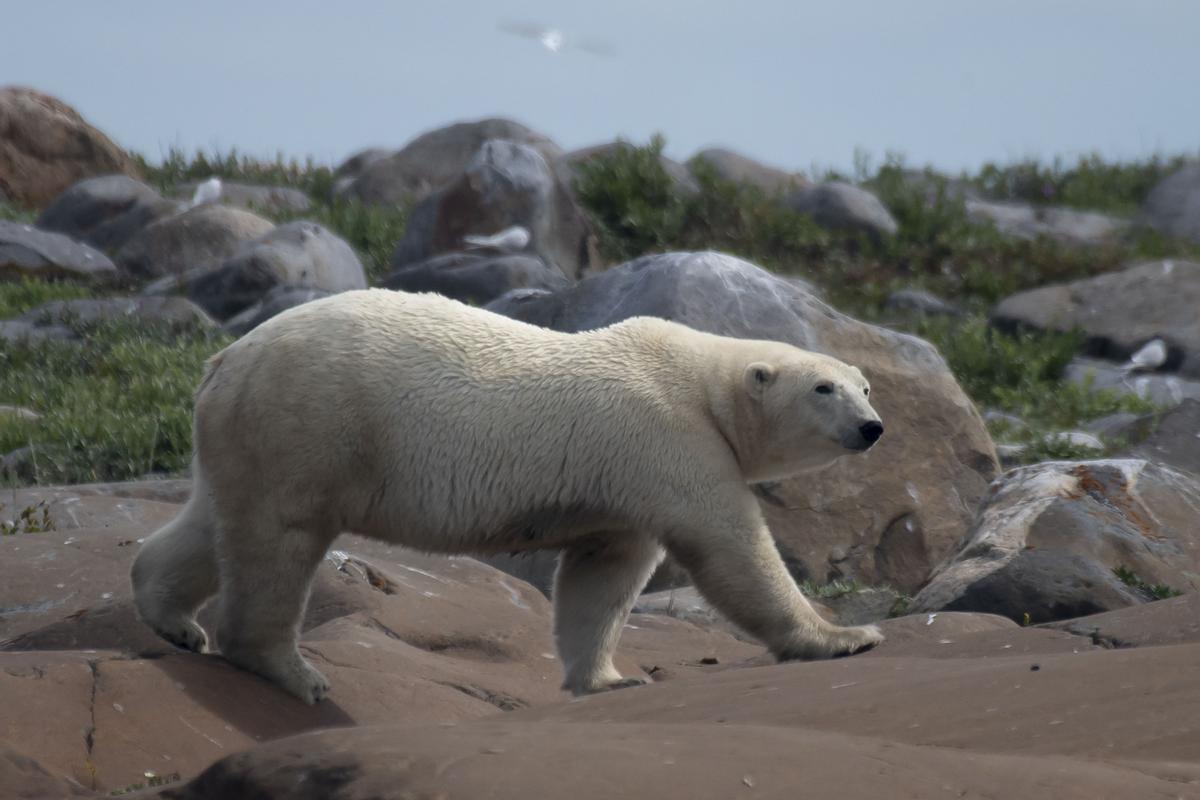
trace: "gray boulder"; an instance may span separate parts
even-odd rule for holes
[[[1021,292],[1002,301],[991,313],[992,323],[1003,329],[1024,328],[1065,331],[1077,328],[1088,334],[1088,354],[1114,360],[1125,360],[1149,341],[1159,337],[1167,344],[1168,358],[1162,369],[1200,378],[1200,263],[1171,260],[1144,263],[1122,271]]]
[[[769,194],[780,193],[807,185],[808,181],[802,174],[788,172],[766,165],[731,150],[723,148],[708,148],[700,151],[693,157],[693,161],[702,162],[713,170],[716,175],[725,180],[752,185]]]
[[[317,299],[330,296],[330,292],[317,289],[294,287],[282,285],[273,288],[258,302],[229,319],[222,324],[222,330],[236,336],[243,335],[269,319],[289,309]]]
[[[115,259],[124,277],[132,281],[145,281],[166,276],[176,276],[188,272],[215,268],[238,252],[243,244],[263,236],[275,226],[271,222],[247,211],[217,204],[203,204],[178,215],[157,221],[138,232],[118,252]]]
[[[558,293],[534,293],[500,298],[488,308],[554,330],[572,332],[596,329],[633,316],[646,315],[673,320],[703,331],[735,337],[773,339],[840,358],[863,369],[872,384],[872,397],[888,431],[878,446],[865,456],[841,459],[827,469],[770,487],[759,495],[783,556],[796,575],[822,583],[845,576],[870,584],[886,583],[908,592],[923,584],[933,566],[951,553],[998,466],[993,447],[982,420],[933,347],[919,339],[869,325],[840,314],[799,287],[732,256],[710,252],[648,255],[598,274]]]
[[[527,144],[503,140],[490,140],[484,143],[458,178],[419,203],[412,212],[403,238],[398,244],[391,263],[394,269],[421,262],[435,255],[461,250],[466,236],[494,234],[515,225],[527,228],[532,238],[524,252],[540,257],[545,263],[557,265],[569,277],[576,278],[599,263],[595,238],[588,220],[563,183],[555,175],[542,153]]]
[[[518,123],[504,119],[494,118],[456,124],[422,134],[400,150],[384,157],[373,151],[357,154],[336,170],[344,179],[335,189],[335,195],[371,204],[388,205],[419,200],[457,179],[486,141],[498,139],[526,144],[540,153],[548,162],[553,163],[561,156],[561,151],[551,140]]]
[[[1094,246],[1114,242],[1130,228],[1128,220],[1096,212],[1054,207],[1044,207],[1015,203],[1006,203],[969,199],[965,203],[967,214],[972,221],[993,224],[1000,233],[1011,238],[1027,240],[1045,237],[1068,244]]]
[[[0,278],[36,278],[45,280],[67,278],[98,280],[111,280],[117,275],[117,268],[107,256],[87,245],[79,243],[64,235],[41,230],[26,224],[0,220]]]
[[[286,211],[299,213],[307,211],[311,206],[311,200],[305,192],[291,187],[251,184],[222,180],[218,203],[243,209],[272,212]],[[190,200],[201,182],[194,181],[181,184],[175,188],[175,196],[183,200]]]
[[[1140,221],[1166,236],[1200,243],[1200,163],[1185,166],[1158,183],[1147,196],[1140,213]]]
[[[914,612],[949,610],[995,613],[1020,621],[1044,622],[1082,616],[1153,600],[1149,586],[1162,585],[1181,592],[1200,589],[1200,534],[1194,525],[1200,510],[1200,482],[1168,467],[1138,459],[1077,462],[1048,462],[1014,470],[997,480],[957,553],[945,562],[912,602]]]
[[[1151,460],[1200,477],[1200,399],[1187,399],[1176,407],[1163,413],[1146,437],[1131,436],[1139,440],[1127,450],[1129,456]],[[1135,429],[1140,424],[1146,424],[1147,420],[1135,420],[1128,425],[1126,429]]]
[[[56,198],[39,216],[36,223],[37,227],[61,233],[105,251],[115,252],[139,231],[158,220],[174,215],[184,208],[181,203],[164,198],[152,188],[125,175],[118,174],[85,179],[74,184]]]
[[[332,184],[331,193],[334,198],[346,196],[349,189],[367,167],[376,162],[393,155],[394,151],[384,148],[366,148],[351,155],[336,168],[332,176]]]
[[[551,266],[536,256],[524,255],[493,255],[456,252],[436,256],[421,262],[402,267],[390,274],[382,283],[384,288],[414,292],[435,292],[454,299],[475,304],[486,304],[515,289],[534,289],[555,290],[567,287],[570,282],[557,267]]]
[[[836,181],[800,188],[783,197],[784,204],[797,212],[811,216],[817,224],[832,229],[860,231],[876,237],[890,236],[897,231],[898,225],[890,213],[873,193],[845,182]]]
[[[218,319],[228,319],[258,302],[272,289],[281,286],[334,293],[367,287],[365,270],[354,251],[346,242],[318,224],[307,221],[294,221],[277,227],[259,238],[241,245],[237,252],[219,267],[194,277],[185,276],[187,294],[196,303]]]
[[[1188,399],[1200,399],[1200,380],[1190,380],[1174,374],[1158,372],[1130,372],[1121,365],[1108,361],[1081,357],[1072,360],[1065,370],[1064,378],[1070,382],[1096,390],[1105,390],[1121,395],[1134,395],[1166,407],[1174,407]]]
[[[145,323],[165,325],[174,328],[194,327],[215,328],[215,323],[204,310],[185,298],[175,297],[109,297],[96,299],[82,299],[48,302],[29,310],[14,321],[38,328],[48,328],[52,330],[70,325],[87,325],[99,322],[132,319]]]

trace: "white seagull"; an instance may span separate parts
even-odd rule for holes
[[[507,253],[518,252],[525,249],[531,241],[530,230],[518,225],[507,228],[489,236],[479,235],[467,235],[463,236],[463,242],[467,249],[487,249]]]
[[[1133,354],[1123,368],[1126,372],[1145,371],[1155,371],[1167,361],[1168,351],[1166,343],[1161,338],[1155,338],[1144,345]]]
[[[533,23],[513,22],[501,22],[498,27],[503,32],[524,38],[537,40],[547,51],[557,54],[566,49],[577,50],[597,56],[610,56],[614,53],[612,46],[605,42],[592,39],[569,39],[564,32],[558,29]]]
[[[196,188],[191,201],[191,207],[195,207],[201,204],[215,202],[219,200],[222,192],[222,185],[219,177],[214,176],[199,184]]]

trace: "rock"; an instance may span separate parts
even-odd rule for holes
[[[900,170],[898,176],[904,187],[921,195],[927,208],[934,208],[943,202],[959,203],[968,200],[983,200],[982,193],[967,179],[953,177],[939,173],[931,168],[917,169],[909,168]]]
[[[525,228],[533,235],[526,252],[560,268],[568,277],[576,278],[599,265],[596,240],[587,218],[537,148],[505,140],[488,140],[479,150],[458,179],[429,196],[415,207],[391,261],[394,270],[420,262],[433,256],[462,249],[464,235],[490,235],[516,224]]]
[[[179,505],[142,499],[152,482],[120,486],[38,488],[3,493],[9,510],[46,503],[55,530],[0,537],[0,704],[5,710],[0,746],[24,758],[35,758],[50,775],[82,781],[102,794],[145,781],[145,770],[191,778],[215,759],[262,741],[320,728],[390,722],[445,724],[561,699],[561,664],[554,658],[549,602],[533,588],[469,558],[431,557],[351,536],[339,538],[319,568],[303,629],[302,648],[334,680],[331,698],[315,707],[304,706],[256,676],[232,667],[217,656],[178,652],[134,618],[127,574],[141,539],[176,515]],[[731,664],[762,652],[762,648],[670,619],[634,617],[623,637],[617,665],[630,675],[643,663],[680,676],[701,671],[698,661],[709,656]],[[213,631],[213,608],[201,613],[201,621]]]
[[[1152,596],[1119,578],[1114,570],[1127,570],[1146,584],[1162,584],[1182,591],[1200,589],[1200,541],[1193,522],[1200,511],[1200,482],[1177,471],[1141,459],[1080,462],[1048,462],[1014,470],[995,482],[960,550],[944,563],[912,602],[913,611],[978,611],[1040,622],[1071,618],[1145,602]]]
[[[295,221],[278,226],[259,238],[241,245],[221,266],[185,281],[188,297],[218,319],[227,319],[260,301],[272,290],[279,286],[335,293],[368,287],[365,271],[353,249],[342,239],[316,223],[305,221]]]
[[[535,289],[556,290],[568,286],[570,282],[559,268],[549,265],[538,257],[527,255],[490,255],[455,252],[436,256],[421,262],[401,267],[389,275],[382,283],[385,288],[414,292],[436,292],[451,298],[474,304],[485,304],[514,289]]]
[[[400,150],[384,158],[370,152],[358,154],[337,169],[343,177],[350,177],[357,169],[358,175],[344,184],[339,196],[371,204],[389,205],[420,200],[459,178],[487,140],[502,140],[524,144],[534,149],[550,163],[555,163],[562,151],[547,138],[513,121],[497,118],[456,124],[422,134]]]
[[[1200,163],[1194,163],[1185,166],[1160,181],[1148,194],[1140,212],[1140,221],[1168,237],[1200,243]]]
[[[1022,418],[1013,414],[996,409],[988,409],[983,412],[983,419],[990,425],[998,425],[1007,430],[1018,431],[1028,429],[1028,424]]]
[[[709,603],[692,585],[641,594],[634,607],[634,612],[639,614],[660,615],[682,620],[701,628],[723,630],[737,637],[746,638],[744,634]]]
[[[9,201],[31,208],[41,208],[72,184],[83,178],[114,173],[136,175],[136,168],[131,158],[101,132],[89,124],[71,107],[52,97],[28,88],[11,86],[0,88],[0,178],[0,196],[6,196]]]
[[[219,264],[237,254],[243,244],[263,236],[274,227],[272,223],[248,211],[217,204],[205,204],[149,225],[130,238],[114,257],[122,272],[128,279],[141,281],[216,268]]]
[[[875,587],[863,586],[848,591],[827,596],[822,595],[816,600],[831,612],[831,618],[840,624],[849,626],[875,623],[888,618],[906,607],[907,599],[904,595],[892,588],[885,586]]]
[[[832,229],[859,231],[876,237],[889,236],[895,233],[898,228],[896,221],[876,196],[866,190],[844,182],[835,181],[801,188],[785,196],[783,201],[785,205],[802,214],[810,215],[817,224]]]
[[[868,455],[840,460],[826,470],[785,482],[765,492],[762,505],[783,554],[798,575],[822,583],[837,577],[852,577],[866,584],[888,584],[909,592],[923,584],[931,568],[951,552],[997,469],[993,445],[972,402],[964,395],[935,349],[919,339],[861,323],[837,312],[799,288],[733,256],[709,252],[650,255],[590,277],[561,292],[502,298],[487,308],[567,333],[595,329],[637,315],[661,316],[714,334],[777,340],[837,357],[861,367],[872,384],[872,402],[883,418],[887,433]],[[840,547],[844,556],[834,565],[829,556]]]
[[[724,180],[752,185],[769,194],[777,194],[806,185],[808,181],[802,174],[789,172],[765,165],[743,155],[725,148],[707,148],[694,155],[692,160],[702,162],[714,171],[716,175]]]
[[[1167,358],[1163,371],[1177,371],[1186,376],[1200,377],[1200,316],[1195,312],[1200,305],[1200,263],[1171,260],[1144,263],[1119,272],[1105,274],[1069,283],[1047,286],[1015,294],[1000,302],[991,313],[992,323],[1005,331],[1020,328],[1065,331],[1077,328],[1087,333],[1087,353],[1094,356],[1123,361],[1152,339],[1161,338],[1167,345]]]
[[[961,308],[940,298],[927,291],[916,289],[903,289],[891,293],[885,303],[885,310],[929,316],[948,316],[955,317],[960,316],[964,313]]]
[[[367,148],[353,154],[338,166],[333,173],[331,193],[334,198],[345,196],[349,188],[368,166],[392,155],[394,151],[383,148]]]
[[[109,297],[47,302],[23,314],[16,320],[38,328],[77,325],[87,325],[99,322],[133,318],[143,323],[164,325],[174,328],[193,327],[212,328],[216,325],[204,311],[189,300],[176,297]]]
[[[245,209],[266,212],[277,212],[284,211],[301,213],[310,209],[311,203],[309,196],[301,190],[291,187],[249,184],[222,180],[219,200],[220,204]],[[175,191],[175,196],[181,200],[187,201],[191,199],[200,183],[198,180],[179,184]]]
[[[242,336],[267,320],[286,310],[320,298],[331,296],[330,292],[316,289],[298,288],[282,285],[272,289],[258,302],[222,323],[222,330],[235,336]]]
[[[36,224],[41,229],[59,232],[108,252],[115,252],[140,230],[156,221],[179,213],[183,208],[182,204],[164,198],[152,188],[125,175],[108,175],[85,179],[74,184],[61,194],[39,215]]]
[[[75,241],[61,234],[41,230],[25,224],[0,220],[0,280],[30,278],[49,280],[68,278],[102,281],[112,279],[117,273],[116,267],[108,257],[93,248]]]
[[[1069,244],[1085,246],[1095,246],[1114,242],[1130,228],[1130,221],[1100,213],[1065,208],[996,202],[968,199],[964,202],[968,216],[973,222],[993,224],[1001,234],[1013,238],[1027,240],[1045,237]]]
[[[1074,619],[1043,624],[1044,628],[1066,631],[1075,635],[1088,638],[1100,646],[1116,648],[1145,647],[1196,643],[1200,642],[1200,593],[1193,592],[1181,596]]]
[[[1116,412],[1084,423],[1085,430],[1099,437],[1105,442],[1133,439],[1139,441],[1148,435],[1153,426],[1149,424],[1152,420],[1153,416],[1140,416],[1132,412]]]
[[[574,150],[561,157],[556,165],[556,170],[563,178],[567,185],[573,189],[574,181],[578,179],[580,166],[598,158],[607,157],[619,151],[634,147],[629,142],[617,141]],[[670,179],[676,191],[685,195],[691,195],[699,192],[699,184],[687,166],[660,154],[659,162]]]
[[[40,445],[30,444],[0,455],[0,475],[7,484],[26,484],[36,482],[38,475],[38,455],[43,450]]]
[[[76,338],[74,331],[66,326],[54,324],[38,325],[22,320],[2,320],[0,324],[0,339],[10,342],[37,343],[48,341],[61,341],[72,340]]]
[[[1156,426],[1144,437],[1136,437],[1136,428],[1140,425],[1151,427],[1152,419],[1141,418],[1129,424],[1127,430],[1132,428],[1133,438],[1140,438],[1139,442],[1126,450],[1129,457],[1142,458],[1163,464],[1200,477],[1200,399],[1186,399],[1176,407],[1163,413]]]
[[[1112,391],[1119,395],[1135,395],[1159,405],[1173,407],[1190,398],[1200,400],[1200,381],[1184,379],[1172,374],[1156,373],[1132,373],[1108,361],[1084,358],[1076,358],[1069,363],[1063,377],[1070,382],[1096,390]]]

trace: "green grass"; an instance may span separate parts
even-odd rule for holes
[[[22,314],[44,303],[59,300],[68,300],[94,296],[93,291],[84,285],[70,281],[48,282],[28,278],[20,281],[8,282],[0,281],[0,320],[8,319]]]
[[[7,202],[0,200],[0,220],[32,224],[36,217],[36,213],[34,211],[22,208]]]
[[[31,408],[42,416],[37,420],[0,419],[0,454],[31,445],[34,449],[33,480],[38,483],[68,483],[133,479],[151,473],[172,473],[184,469],[190,460],[192,395],[202,373],[204,360],[229,341],[227,337],[193,329],[174,334],[161,328],[122,321],[91,326],[80,331],[87,337],[84,344],[70,342],[12,343],[0,340],[0,402]],[[4,482],[21,483],[12,476],[0,476]]]

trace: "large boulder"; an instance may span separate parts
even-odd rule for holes
[[[491,254],[454,252],[436,256],[421,262],[404,266],[391,273],[382,283],[385,288],[414,292],[435,292],[454,299],[474,304],[485,304],[514,289],[534,289],[555,290],[564,288],[571,283],[561,270],[532,255],[514,254]]]
[[[1175,407],[1150,420],[1153,428],[1149,434],[1127,448],[1126,452],[1129,456],[1147,459],[1187,472],[1200,478],[1200,398],[1188,398]],[[1136,429],[1143,419],[1129,424],[1130,428]]]
[[[187,293],[191,299],[218,319],[228,319],[262,300],[270,291],[280,286],[333,293],[368,287],[365,270],[350,244],[320,225],[307,221],[294,221],[274,228],[258,239],[242,244],[237,253],[219,267],[187,281]]]
[[[0,781],[14,774],[36,788],[46,784],[46,775],[72,779],[104,795],[147,780],[145,773],[191,777],[218,758],[268,740],[316,729],[403,721],[444,725],[561,699],[561,664],[554,655],[549,601],[531,587],[471,559],[427,556],[347,535],[337,540],[318,570],[300,645],[335,684],[329,699],[315,707],[305,706],[255,675],[233,668],[218,656],[186,653],[167,645],[134,617],[128,573],[142,539],[180,511],[152,482],[126,485],[27,489],[4,493],[2,520],[43,503],[53,530],[0,536],[0,740]],[[701,661],[733,662],[761,654],[762,648],[670,619],[633,617],[622,639],[617,665],[629,675],[644,665],[659,677],[712,670]],[[32,762],[14,773],[8,753]],[[199,618],[208,627],[214,622],[212,605]],[[3,782],[5,798],[24,785]]]
[[[49,327],[56,329],[64,326],[81,325],[132,319],[142,323],[166,326],[172,328],[213,328],[216,324],[203,309],[185,298],[175,297],[106,297],[47,302],[24,313],[15,320],[37,328]]]
[[[527,144],[505,140],[487,140],[456,180],[423,200],[414,209],[392,259],[392,268],[401,268],[439,254],[463,249],[465,236],[488,236],[517,225],[529,231],[531,239],[524,252],[536,255],[546,262],[557,266],[569,277],[578,277],[598,264],[596,240],[586,217],[541,152]]]
[[[135,281],[145,281],[166,276],[176,276],[212,269],[239,252],[243,244],[263,236],[274,227],[273,223],[248,211],[216,204],[203,204],[181,214],[160,220],[139,231],[116,254],[115,260],[127,279]]]
[[[1178,405],[1188,399],[1200,399],[1200,380],[1190,380],[1171,373],[1131,371],[1123,365],[1104,360],[1077,356],[1066,367],[1063,377],[1069,382],[1095,390],[1103,390],[1119,395],[1138,396],[1155,404],[1170,408]]]
[[[1200,163],[1193,163],[1182,168],[1160,181],[1147,196],[1140,213],[1140,221],[1169,237],[1200,243]]]
[[[1128,220],[1096,212],[1056,207],[1035,206],[1017,203],[1006,203],[969,199],[965,203],[968,216],[972,221],[993,224],[1000,233],[1011,238],[1030,240],[1045,237],[1069,244],[1091,246],[1111,244],[1131,227]]]
[[[56,198],[39,216],[36,223],[39,228],[59,232],[108,252],[115,252],[140,230],[158,220],[177,214],[183,208],[182,204],[164,198],[152,188],[126,175],[107,175],[85,179],[74,184]]]
[[[898,230],[898,224],[887,209],[873,193],[845,182],[834,181],[800,188],[785,196],[783,200],[784,204],[797,212],[811,216],[817,224],[831,229],[857,231],[876,237],[890,236]]]
[[[419,200],[457,179],[486,141],[497,139],[525,144],[536,150],[551,164],[561,155],[561,150],[549,139],[518,123],[505,119],[494,118],[455,124],[422,134],[397,152],[383,158],[376,150],[357,154],[336,170],[341,179],[335,189],[343,197],[371,204],[388,205]]]
[[[725,180],[754,186],[769,194],[780,193],[807,185],[808,181],[803,175],[768,166],[734,151],[723,148],[708,148],[700,151],[693,157],[693,161],[703,162],[719,177]]]
[[[991,313],[992,323],[1003,329],[1023,328],[1065,331],[1079,329],[1088,335],[1088,354],[1115,360],[1126,359],[1152,339],[1161,338],[1167,344],[1168,356],[1162,369],[1200,378],[1200,263],[1174,260],[1144,263],[1124,270],[1068,283],[1051,285],[1018,293],[1000,302]]]
[[[0,220],[0,278],[34,278],[48,280],[66,278],[93,280],[106,280],[114,278],[117,273],[116,267],[108,257],[89,246],[78,242],[64,235],[43,230],[25,224]]]
[[[1200,590],[1200,535],[1195,524],[1200,508],[1200,482],[1168,467],[1137,459],[1084,462],[1048,462],[1011,471],[995,483],[958,552],[946,561],[911,603],[913,611],[959,610],[999,614],[1018,620],[1044,622],[1098,613],[1151,600],[1170,591]]]
[[[69,186],[82,178],[113,173],[136,174],[136,168],[131,158],[100,131],[88,124],[76,110],[57,99],[28,88],[10,86],[0,88],[0,196],[26,207],[41,208]]]
[[[667,318],[706,332],[743,338],[773,339],[833,356],[862,368],[872,384],[872,399],[888,432],[866,456],[841,459],[825,470],[761,489],[762,504],[780,548],[795,574],[821,583],[835,577],[853,577],[867,583],[887,583],[910,592],[923,584],[933,566],[950,554],[999,466],[983,421],[934,348],[922,340],[862,323],[835,311],[800,287],[732,256],[710,252],[649,255],[593,276],[564,291],[503,298],[488,308],[529,322],[569,333],[598,328],[638,315]]]
[[[392,155],[394,151],[383,148],[366,148],[352,154],[335,169],[332,175],[331,195],[335,198],[345,196],[351,186],[368,166]]]

